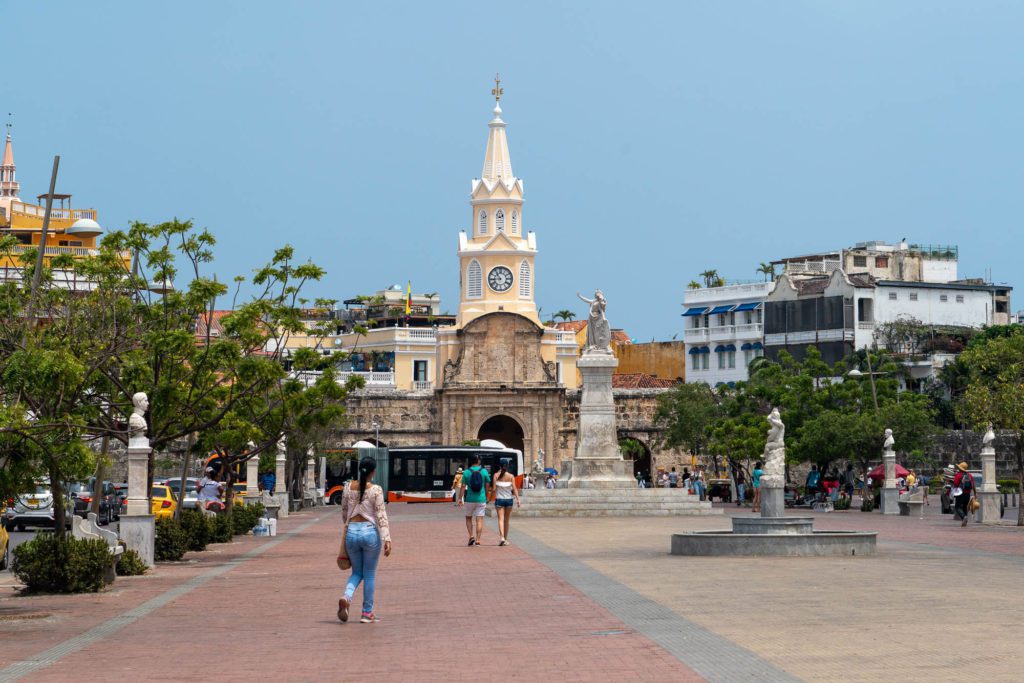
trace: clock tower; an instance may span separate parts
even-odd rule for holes
[[[469,230],[460,232],[458,251],[460,270],[460,303],[456,326],[461,328],[482,315],[498,312],[516,313],[540,324],[534,299],[536,242],[534,233],[525,230],[523,215],[523,182],[513,174],[500,101],[503,91],[497,76],[492,94],[495,98],[494,117],[489,123],[489,132],[481,178],[472,180],[470,196],[471,218]]]

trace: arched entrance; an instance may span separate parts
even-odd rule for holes
[[[506,447],[524,451],[524,430],[515,419],[505,415],[497,415],[487,419],[479,429],[477,437],[481,441],[485,439],[493,439],[503,443]],[[524,461],[528,458],[524,452]]]
[[[652,473],[651,472],[652,462],[650,450],[644,442],[638,439],[630,437],[620,437],[619,440],[620,449],[624,459],[633,461],[633,476],[642,473],[650,486]]]

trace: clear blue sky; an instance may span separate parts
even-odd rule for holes
[[[15,154],[24,197],[45,192],[52,155],[62,154],[59,190],[74,193],[77,206],[95,206],[105,227],[189,217],[217,235],[217,272],[226,280],[262,262],[285,241],[330,271],[313,294],[341,299],[411,279],[416,291],[437,291],[454,311],[458,297],[457,231],[467,227],[469,181],[481,172],[494,72],[502,72],[513,168],[526,187],[525,226],[538,235],[537,295],[544,312],[585,309],[573,293],[601,287],[609,298],[609,320],[639,340],[669,339],[681,329],[681,300],[685,284],[708,267],[731,279],[755,279],[758,262],[875,239],[960,245],[961,276],[981,276],[990,268],[995,281],[1024,286],[1021,272],[1024,96],[1024,4],[1009,2],[490,2],[188,2],[158,3],[8,2],[2,9],[5,83],[0,110],[15,113]]]

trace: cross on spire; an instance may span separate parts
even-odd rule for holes
[[[500,87],[500,74],[496,72],[495,81],[495,87],[491,90],[491,94],[495,97],[496,103],[500,102],[500,99],[503,94],[503,88]]]

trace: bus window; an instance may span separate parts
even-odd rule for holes
[[[413,458],[407,458],[405,462],[406,462],[406,476],[415,476],[416,472],[416,460]]]
[[[458,458],[453,458],[449,460],[449,474],[452,475],[458,474],[457,473],[460,468],[465,468],[465,460]]]
[[[392,464],[392,472],[396,473],[396,474],[401,472],[401,457],[394,456]]]
[[[416,462],[417,468],[417,472],[416,472],[418,476],[426,476],[427,470],[426,466],[427,462],[426,459],[417,459]]]
[[[436,476],[442,476],[446,474],[446,468],[447,464],[446,459],[442,458],[435,458],[432,463],[432,474]]]

